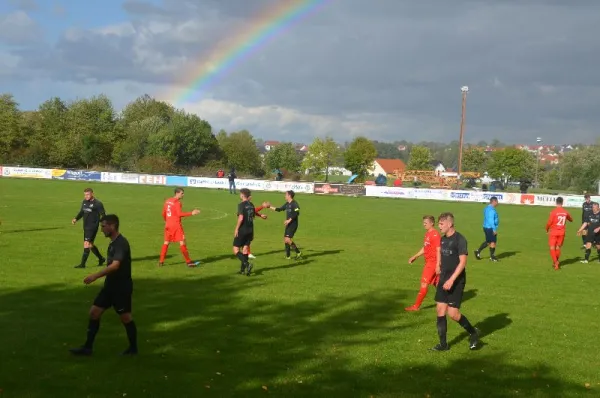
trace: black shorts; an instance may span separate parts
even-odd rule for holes
[[[98,227],[94,228],[88,228],[84,229],[84,241],[85,241],[93,243],[94,241],[98,231]]]
[[[466,279],[465,277],[457,279],[450,290],[444,290],[443,286],[450,277],[440,277],[436,290],[435,301],[441,303],[446,303],[450,307],[459,309],[461,305],[463,295],[466,284]]]
[[[132,289],[118,288],[109,288],[103,287],[94,300],[93,305],[105,309],[113,307],[118,314],[121,315],[127,313],[131,313],[132,309]]]
[[[487,243],[496,243],[497,241],[497,235],[495,235],[493,229],[491,228],[483,228],[484,234],[485,234],[485,238]]]
[[[587,233],[584,237],[584,242],[587,243],[585,244],[590,243],[594,245],[600,245],[600,232],[599,234],[595,234],[593,230],[594,229],[589,229],[588,228]]]
[[[293,238],[298,228],[298,223],[291,223],[286,226],[284,234],[284,237]]]
[[[233,238],[233,246],[236,247],[241,248],[239,247],[249,246],[253,240],[253,232],[249,232],[239,231],[238,236]]]

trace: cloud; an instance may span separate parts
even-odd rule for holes
[[[469,0],[418,2],[365,2],[361,0],[326,1],[318,11],[282,32],[251,39],[262,9],[277,1],[164,0],[160,3],[126,0],[122,6],[129,20],[89,29],[66,27],[57,42],[51,46],[35,45],[10,52],[10,66],[17,62],[11,73],[20,78],[31,76],[102,91],[118,82],[134,87],[155,87],[153,94],[170,101],[182,100],[181,91],[190,88],[203,63],[224,64],[215,54],[236,55],[236,49],[249,48],[248,55],[223,74],[208,78],[203,92],[194,94],[180,105],[205,117],[211,124],[228,129],[248,129],[260,137],[278,139],[294,136],[296,140],[310,141],[313,136],[328,134],[342,140],[361,134],[374,139],[453,140],[458,134],[461,104],[460,86],[470,86],[467,104],[467,141],[497,138],[507,142],[530,142],[543,135],[545,142],[561,143],[566,135],[572,140],[593,142],[600,116],[591,106],[600,100],[600,77],[594,69],[600,59],[600,2],[586,0],[570,3],[536,0],[485,2]],[[127,101],[147,91],[132,92]],[[126,95],[117,89],[114,95]]]
[[[34,0],[8,0],[8,3],[14,7],[21,10],[26,11],[33,11],[38,9],[38,5],[36,1]]]
[[[30,18],[26,12],[19,10],[8,14],[0,15],[0,43],[11,45],[22,45],[34,42],[40,39],[41,33],[39,27],[34,20]]]

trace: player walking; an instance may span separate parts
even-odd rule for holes
[[[98,266],[102,266],[106,261],[94,244],[95,238],[97,234],[100,223],[105,214],[105,210],[102,202],[95,197],[92,188],[86,188],[84,191],[84,196],[79,213],[72,220],[73,226],[79,219],[83,218],[84,241],[83,246],[84,248],[80,264],[76,265],[75,268],[85,268],[91,250],[91,252],[99,259]]]
[[[435,297],[437,313],[437,327],[440,343],[433,347],[433,351],[445,351],[449,349],[447,341],[447,322],[446,313],[453,320],[460,324],[470,335],[469,342],[470,349],[475,349],[479,343],[478,331],[459,311],[466,283],[466,265],[468,253],[467,242],[464,236],[455,230],[453,213],[442,213],[438,219],[439,231],[444,235],[441,239],[441,271]]]
[[[248,249],[254,237],[254,229],[255,207],[249,200],[251,194],[250,190],[246,188],[242,188],[240,191],[240,197],[241,201],[238,206],[237,215],[238,217],[236,227],[234,232],[233,247],[233,253],[237,256],[241,263],[240,274],[245,274],[249,277],[254,266],[248,261]]]
[[[278,212],[285,211],[286,213],[286,219],[284,223],[285,227],[284,235],[284,239],[286,255],[286,259],[290,259],[291,248],[296,252],[296,259],[300,259],[302,255],[301,252],[293,240],[293,238],[298,228],[299,224],[298,220],[300,213],[300,208],[298,204],[294,199],[295,195],[294,191],[290,190],[285,192],[286,203],[278,208],[271,206],[271,209]]]
[[[597,202],[593,202],[592,211],[587,217],[577,232],[578,236],[582,235],[583,231],[586,231],[584,235],[585,239],[585,259],[580,261],[582,263],[588,263],[590,257],[592,245],[595,245],[598,253],[598,262],[600,262],[600,207]]]
[[[581,220],[582,224],[586,222],[587,218],[592,212],[592,208],[593,204],[591,200],[591,198],[589,194],[585,194],[584,197],[584,201],[582,205],[582,218]],[[582,234],[582,248],[585,249],[586,247],[586,236]]]
[[[556,208],[553,209],[550,214],[546,226],[546,232],[548,233],[548,237],[551,257],[553,261],[554,270],[560,270],[560,262],[559,260],[561,252],[561,248],[564,242],[565,235],[566,221],[572,222],[573,220],[571,216],[567,210],[563,208],[563,197],[557,197],[556,202]]]
[[[484,214],[483,229],[485,237],[485,240],[474,254],[478,260],[481,260],[481,251],[485,249],[489,244],[490,250],[490,260],[494,262],[498,261],[495,255],[495,253],[497,242],[497,232],[499,224],[499,219],[496,207],[498,204],[498,200],[495,196],[490,198],[490,201],[484,210]]]
[[[175,195],[165,201],[162,214],[165,221],[164,240],[160,255],[159,266],[163,267],[165,258],[167,254],[170,242],[179,242],[180,246],[180,250],[185,260],[188,267],[195,267],[198,263],[191,260],[186,244],[185,235],[181,221],[181,218],[185,217],[194,216],[201,212],[197,208],[190,212],[183,212],[181,200],[184,196],[184,192],[183,188],[176,188],[174,191]]]
[[[104,312],[109,308],[113,307],[120,318],[125,328],[129,343],[129,347],[121,355],[134,355],[138,353],[137,338],[137,327],[132,318],[132,303],[133,283],[131,273],[131,252],[129,242],[119,231],[119,218],[115,215],[106,215],[102,221],[102,230],[105,236],[111,239],[107,252],[108,264],[103,270],[88,276],[84,280],[84,284],[90,284],[101,278],[106,276],[104,285],[95,299],[89,313],[90,317],[87,332],[87,339],[83,346],[69,350],[73,355],[88,356],[92,354],[94,341],[100,327],[100,320]]]
[[[423,269],[421,281],[421,286],[415,302],[412,306],[405,308],[406,311],[418,311],[427,293],[429,285],[437,286],[439,280],[441,257],[440,244],[441,240],[441,236],[435,228],[435,216],[427,215],[423,217],[423,225],[426,231],[423,246],[419,251],[408,260],[409,264],[413,263],[420,256],[424,255],[425,259],[425,265]]]

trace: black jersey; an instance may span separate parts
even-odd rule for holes
[[[298,204],[295,200],[290,201],[292,202],[286,202],[285,204],[278,208],[276,208],[276,211],[280,212],[281,211],[285,211],[286,213],[286,219],[292,219],[291,223],[298,223],[298,219],[300,214],[300,208]]]
[[[132,286],[132,262],[130,246],[128,240],[123,235],[119,234],[109,245],[107,251],[107,267],[114,261],[120,261],[119,269],[107,275],[105,279],[105,287],[112,289],[130,289]]]
[[[467,239],[463,235],[456,231],[450,236],[443,236],[441,239],[441,276],[444,278],[449,278],[456,270],[460,262],[459,255],[468,255]],[[457,279],[466,277],[466,271],[465,269]]]
[[[105,215],[105,210],[102,202],[95,198],[91,200],[83,200],[81,206],[80,212],[76,215],[75,219],[79,220],[83,217],[83,229],[97,229],[102,219]]]
[[[237,216],[242,215],[243,217],[242,223],[239,228],[243,233],[252,234],[253,232],[255,213],[255,206],[249,201],[242,201],[238,206]]]

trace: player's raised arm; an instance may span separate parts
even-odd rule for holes
[[[283,206],[277,207],[272,206],[269,208],[278,212],[284,211],[286,209],[287,203],[287,202],[282,205]]]

